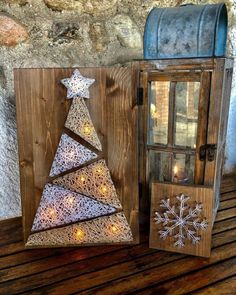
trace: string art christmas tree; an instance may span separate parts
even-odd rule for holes
[[[85,103],[84,98],[89,98],[89,88],[96,80],[83,77],[79,71],[75,70],[71,77],[61,80],[62,84],[67,87],[67,99],[73,99],[65,125],[65,127],[69,129],[91,145],[98,151],[97,153],[84,146],[65,133],[62,134],[51,168],[49,175],[53,180],[45,185],[40,203],[33,221],[32,229],[26,245],[29,246],[50,246],[77,245],[102,243],[131,242],[133,238],[130,227],[122,210],[122,206],[118,197],[108,168],[104,159],[98,158],[98,152],[103,150],[101,144],[92,122],[89,112]]]

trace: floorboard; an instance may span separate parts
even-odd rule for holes
[[[141,235],[141,244],[133,246],[106,246],[96,247],[43,249],[25,250],[22,238],[21,218],[17,218],[0,221],[0,295],[23,294],[53,294],[57,295],[70,294],[110,294],[114,295],[119,294],[172,294],[211,294],[228,295],[235,294],[236,284],[236,178],[228,177],[223,181],[222,188],[221,202],[213,230],[212,243],[212,254],[209,259],[171,253],[148,248],[148,237],[147,228],[143,228]]]

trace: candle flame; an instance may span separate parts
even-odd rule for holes
[[[174,167],[174,174],[177,174],[178,172],[178,168],[176,164]]]

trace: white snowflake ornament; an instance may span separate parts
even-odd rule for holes
[[[67,89],[67,98],[73,98],[77,96],[85,98],[89,98],[89,88],[95,81],[95,79],[91,79],[89,78],[83,77],[78,69],[76,69],[73,73],[71,77],[69,78],[62,79],[61,82]]]
[[[165,210],[162,216],[159,212],[155,212],[155,216],[154,220],[156,224],[162,224],[163,229],[159,231],[160,238],[165,239],[169,236],[175,239],[174,245],[180,248],[185,246],[185,240],[187,239],[191,241],[194,245],[200,242],[201,237],[197,234],[199,230],[204,230],[208,227],[208,222],[200,217],[203,208],[202,204],[197,203],[194,208],[192,208],[185,204],[191,198],[182,194],[176,196],[179,206],[171,205],[170,203],[170,199],[164,200],[166,199],[161,199],[160,207],[165,208]]]

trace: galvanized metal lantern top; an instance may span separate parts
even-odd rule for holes
[[[153,8],[147,18],[144,35],[144,58],[147,59],[184,58],[203,57],[222,57],[225,53],[227,34],[227,10],[225,4],[221,3],[222,4],[202,5],[196,5],[188,4],[183,6],[171,8]]]

